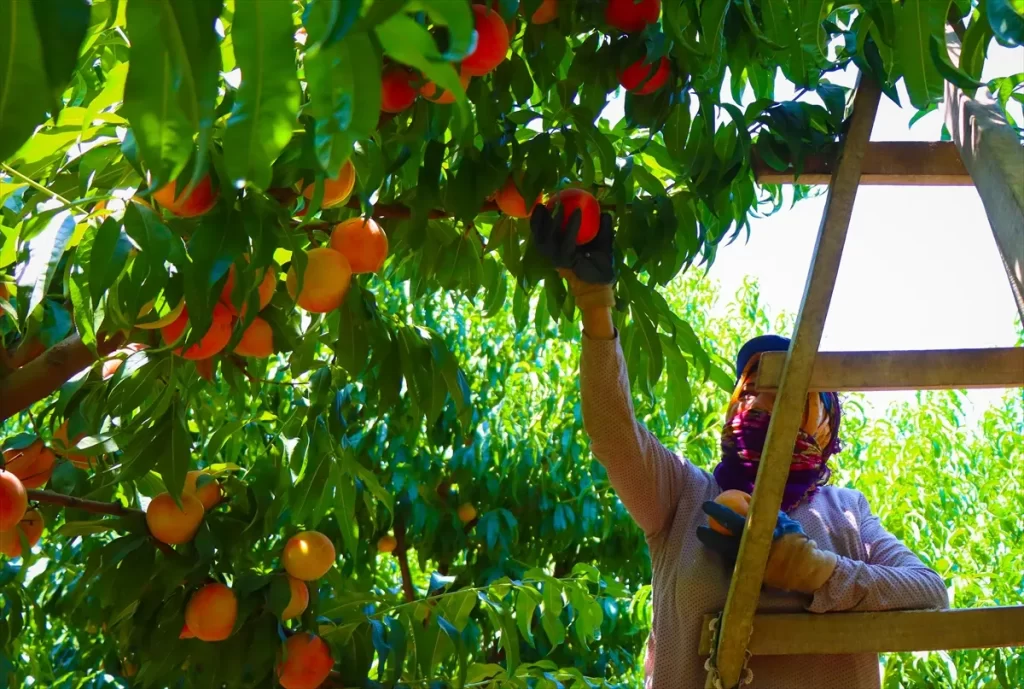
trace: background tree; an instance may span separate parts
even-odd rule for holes
[[[0,306],[0,415],[4,424],[4,521],[0,677],[13,686],[150,687],[347,686],[450,684],[483,686],[636,685],[649,620],[646,547],[588,452],[577,405],[574,302],[527,239],[528,200],[571,193],[586,215],[610,209],[618,222],[620,330],[643,421],[703,466],[712,463],[732,354],[742,339],[769,326],[751,285],[729,320],[708,319],[713,290],[683,269],[713,263],[717,245],[750,230],[749,217],[779,207],[779,189],[755,186],[750,166],[756,156],[783,170],[836,142],[849,96],[826,78],[852,62],[887,87],[904,78],[914,108],[934,109],[945,77],[966,84],[979,77],[990,40],[1019,45],[1024,25],[1011,2],[668,1],[530,0],[492,3],[316,0],[145,2],[138,0],[0,0]],[[958,396],[932,395],[883,424],[863,420],[842,468],[880,492],[871,499],[893,529],[948,578],[962,606],[1018,599],[1020,562],[1020,398],[988,413],[981,431],[959,430]],[[991,651],[888,658],[887,682],[896,687],[945,676],[951,686],[1014,685],[1024,674],[1021,655]],[[964,61],[956,68],[937,58],[945,22],[968,18]],[[899,473],[942,466],[949,491],[911,490]],[[626,118],[613,127],[600,116],[622,83]],[[1005,103],[1021,99],[1019,74],[991,82]],[[772,98],[778,72],[801,88],[794,102]]]

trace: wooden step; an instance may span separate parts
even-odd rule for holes
[[[1024,348],[993,348],[989,349],[852,352],[819,352],[813,366],[810,387],[810,391],[858,391],[1006,388],[1024,387]],[[786,359],[786,352],[768,352],[761,355],[756,384],[758,391],[775,391],[779,388]]]
[[[860,180],[860,185],[964,186],[973,186],[972,178],[963,163],[956,145],[951,142],[870,142],[866,150]],[[762,184],[788,184],[829,185],[834,166],[835,152],[828,152],[806,157],[801,175],[796,179],[792,170],[785,172],[776,171],[755,154],[753,165],[756,180]]]
[[[809,614],[805,613],[755,614],[749,648],[753,655],[777,655],[875,653],[946,650],[1024,646],[1024,606],[950,610]],[[712,636],[710,625],[717,615],[705,615],[698,652],[705,656],[710,653]]]

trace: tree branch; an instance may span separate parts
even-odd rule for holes
[[[94,362],[97,358],[76,333],[63,340],[0,380],[0,423],[52,394],[71,378]],[[106,356],[119,347],[125,338],[118,334],[96,345],[99,356]]]
[[[28,490],[27,494],[29,501],[58,505],[68,508],[77,509],[93,513],[117,516],[144,516],[144,512],[138,509],[126,507],[118,502],[104,502],[85,499],[76,497],[47,490]]]
[[[403,590],[406,601],[411,602],[416,599],[416,593],[413,585],[411,572],[408,559],[407,550],[408,547],[405,538],[405,530],[404,517],[397,511],[394,520],[394,530],[396,542],[395,555],[398,559],[401,573]]]

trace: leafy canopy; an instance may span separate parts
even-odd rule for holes
[[[918,112],[935,108],[945,79],[976,87],[991,39],[1012,47],[1024,41],[1020,7],[1013,1],[664,0],[657,19],[628,34],[610,25],[606,0],[557,0],[552,21],[533,20],[542,0],[494,1],[510,47],[493,71],[465,80],[459,64],[501,39],[477,25],[482,11],[461,0],[145,0],[1,0],[0,7],[1,399],[7,461],[40,441],[60,454],[32,498],[48,524],[39,554],[5,562],[1,575],[0,675],[18,685],[103,687],[130,679],[137,686],[267,686],[285,635],[317,632],[331,647],[335,686],[443,682],[525,686],[636,685],[649,618],[650,574],[643,541],[588,454],[576,405],[573,300],[529,242],[527,221],[505,215],[491,198],[510,179],[525,200],[575,185],[592,191],[618,222],[620,333],[644,420],[699,463],[710,463],[731,352],[747,332],[767,329],[755,300],[730,324],[709,322],[707,285],[678,282],[681,270],[713,262],[717,245],[750,230],[750,216],[778,208],[781,192],[754,184],[753,161],[799,171],[803,157],[836,144],[850,95],[827,78],[852,62],[895,97],[900,78]],[[388,238],[383,269],[343,279],[315,268],[337,222],[362,215],[376,217]],[[295,591],[281,574],[284,542],[302,528],[321,531],[337,549],[336,565],[308,587],[310,605],[293,620],[280,619]],[[156,495],[208,490],[212,479],[224,500],[209,507],[193,539],[173,548],[154,539],[142,511]],[[210,579],[229,584],[239,603],[233,633],[222,643],[181,638],[187,602]],[[964,651],[956,656],[962,678],[1020,677],[1020,658]],[[321,314],[295,306],[306,284],[334,286],[341,304]],[[944,25],[968,17],[960,65],[944,57]],[[936,676],[945,665],[898,657],[894,679]],[[1019,405],[987,420],[993,433],[1020,437]],[[980,604],[1012,596],[1012,583],[1000,581],[969,593]],[[1003,476],[1016,443],[998,447],[982,469]],[[1003,102],[1019,99],[1020,75],[991,82]],[[945,500],[928,524],[955,525],[959,508]],[[775,102],[778,74],[800,88],[796,101]],[[635,93],[619,91],[622,70],[632,65],[642,75]],[[612,125],[602,114],[623,97],[625,118]],[[644,91],[664,58],[669,74],[659,87]],[[965,438],[958,457],[983,451]]]

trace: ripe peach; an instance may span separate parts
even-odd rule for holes
[[[213,312],[213,318],[210,328],[197,343],[193,344],[183,352],[180,347],[173,351],[187,360],[200,360],[209,358],[220,352],[227,344],[231,337],[232,325],[233,318],[231,312],[225,305],[219,303],[214,305]],[[184,309],[176,321],[160,330],[165,345],[177,341],[189,323],[187,309]]]
[[[196,638],[195,634],[191,630],[187,623],[184,623],[181,631],[179,635],[179,639],[191,639]]]
[[[461,61],[461,72],[470,76],[482,76],[487,74],[497,67],[506,57],[510,40],[508,27],[499,13],[482,5],[477,4],[472,6],[477,37],[476,49]]]
[[[558,18],[558,0],[544,0],[531,17],[530,22],[537,25],[546,24]]]
[[[337,308],[342,303],[349,286],[352,272],[349,262],[340,252],[328,247],[318,247],[307,252],[307,263],[301,293],[297,293],[298,281],[294,266],[290,268],[286,277],[286,285],[288,293],[304,310],[316,313],[327,313]]]
[[[114,352],[115,358],[111,358],[104,361],[101,368],[102,379],[107,380],[114,376],[121,366],[125,358],[136,352],[146,349],[148,345],[141,343],[129,343],[124,347]]]
[[[638,95],[645,95],[653,93],[663,87],[671,74],[670,62],[664,57],[659,60],[655,71],[654,65],[647,63],[643,60],[638,60],[619,72],[619,82],[626,90]]]
[[[257,289],[259,302],[259,310],[261,311],[269,305],[277,286],[278,278],[278,270],[276,264],[272,264],[266,268],[262,279]],[[243,307],[241,315],[245,316],[245,310]]]
[[[53,472],[55,457],[54,453],[44,445],[42,441],[38,439],[27,447],[18,449],[10,449],[3,452],[6,470],[18,477],[25,489],[30,490],[40,488],[48,482]]]
[[[15,527],[24,517],[28,504],[26,490],[20,479],[16,475],[9,471],[0,470],[0,531],[7,531]]]
[[[739,490],[731,489],[723,492],[715,498],[715,502],[723,505],[733,510],[742,516],[746,516],[748,512],[751,499],[751,495]],[[731,531],[716,520],[708,516],[708,523],[711,529],[725,535],[732,535]]]
[[[234,349],[235,353],[241,356],[263,358],[269,357],[273,352],[273,336],[271,326],[263,318],[255,317],[250,325],[245,329],[240,340]]]
[[[329,647],[320,637],[307,633],[292,635],[285,643],[282,658],[277,666],[278,681],[284,689],[316,689],[327,679],[334,664]]]
[[[70,451],[88,434],[84,433],[78,434],[73,440],[69,440],[67,435],[68,421],[65,420],[54,432],[51,449],[58,455],[66,457],[75,467],[85,470],[87,470],[95,466],[99,463],[99,457],[77,453]]]
[[[539,194],[536,200],[529,209],[526,206],[526,202],[516,186],[514,179],[510,176],[499,190],[495,194],[495,201],[502,213],[509,216],[519,218],[529,217],[535,206],[541,203],[542,198]]]
[[[284,621],[297,617],[303,613],[308,606],[310,597],[308,588],[305,582],[290,576],[286,575],[287,577],[291,593],[290,601],[281,614],[281,620]]]
[[[594,196],[582,189],[570,188],[560,192],[550,199],[547,204],[549,209],[553,209],[556,204],[560,203],[564,209],[563,230],[567,224],[572,214],[577,208],[581,213],[580,226],[576,241],[577,245],[583,245],[593,240],[596,236],[599,229],[600,219],[600,206]]]
[[[430,101],[439,104],[450,104],[456,102],[456,96],[452,91],[445,89],[441,89],[433,82],[428,81],[420,88],[420,94]],[[467,89],[472,79],[471,75],[462,73],[459,77],[464,90]]]
[[[195,217],[206,213],[214,207],[219,197],[219,191],[213,188],[209,174],[203,176],[195,186],[189,186],[184,188],[179,195],[175,196],[176,182],[172,182],[153,193],[153,199],[176,216],[188,218]]]
[[[221,502],[223,496],[219,482],[212,477],[205,481],[200,485],[200,478],[207,475],[205,471],[195,470],[187,472],[183,493],[193,495],[199,499],[205,511],[211,510]]]
[[[464,524],[471,522],[477,517],[477,511],[475,507],[472,503],[466,502],[459,506],[457,513],[459,520]]]
[[[382,553],[387,554],[393,552],[397,546],[397,541],[394,536],[387,534],[379,539],[377,543],[377,550]]]
[[[384,69],[381,78],[381,111],[388,113],[398,113],[410,107],[416,99],[417,92],[412,84],[415,80],[415,74],[406,68],[398,65],[390,65]]]
[[[336,552],[333,543],[322,533],[315,531],[305,531],[297,534],[290,538],[284,548],[282,559],[284,567],[291,576],[304,581],[312,581],[324,576],[335,562]]]
[[[388,239],[380,225],[371,218],[356,217],[348,219],[336,225],[331,234],[330,247],[341,253],[347,260],[353,274],[370,273],[378,271],[382,266],[388,255]]]
[[[190,631],[200,640],[209,642],[225,640],[229,637],[235,625],[238,607],[237,599],[231,588],[219,583],[212,583],[204,586],[193,594],[187,604],[185,614],[185,623]]]
[[[37,510],[30,510],[25,513],[21,521],[12,529],[0,532],[0,553],[12,558],[20,557],[22,553],[22,546],[19,534],[23,534],[30,548],[34,546],[40,540],[45,524],[42,516]]]
[[[324,189],[321,207],[326,208],[336,207],[345,203],[353,190],[355,182],[355,168],[351,161],[346,161],[336,176],[324,180]],[[303,191],[303,195],[307,200],[312,200],[315,192],[315,184],[308,184]]]
[[[154,538],[166,544],[175,545],[192,541],[203,520],[204,510],[203,504],[195,495],[185,494],[181,496],[181,509],[176,505],[172,496],[165,492],[152,499],[147,508],[146,515],[147,526]]]
[[[625,33],[632,33],[642,31],[647,25],[657,22],[661,8],[661,0],[608,0],[605,10],[605,19],[607,23]]]

